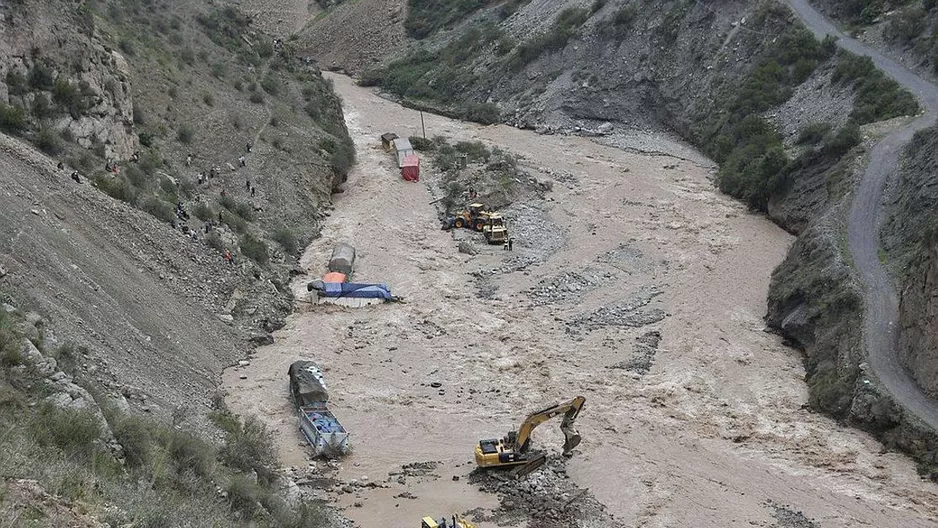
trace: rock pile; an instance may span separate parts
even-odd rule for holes
[[[644,308],[664,292],[655,286],[648,288],[644,288],[629,299],[609,306],[604,306],[590,313],[580,314],[567,324],[566,330],[568,334],[576,336],[585,331],[591,331],[610,326],[641,327],[661,321],[667,316],[666,312],[659,308]]]
[[[494,521],[501,525],[514,525],[527,521],[529,526],[541,528],[564,528],[572,526],[619,526],[606,509],[588,490],[578,488],[566,474],[564,458],[550,458],[543,467],[520,480],[514,480],[509,472],[476,470],[470,476],[470,481],[486,492],[498,494],[501,506],[494,512]]]
[[[610,274],[587,269],[579,273],[575,272],[565,272],[545,282],[539,283],[527,292],[532,299],[535,305],[542,305],[574,302],[590,291],[601,285],[605,279],[611,278]]]

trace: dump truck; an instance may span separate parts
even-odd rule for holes
[[[329,397],[322,371],[316,364],[310,361],[296,361],[289,366],[290,390],[298,415],[300,430],[313,449],[315,455],[334,459],[345,455],[350,451],[349,434],[327,406]]]

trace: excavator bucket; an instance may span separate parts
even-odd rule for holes
[[[581,437],[572,425],[572,424],[562,428],[565,438],[565,442],[563,448],[563,455],[568,456],[572,451],[581,441]]]

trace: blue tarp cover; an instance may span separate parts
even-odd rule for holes
[[[378,299],[395,300],[388,286],[384,284],[342,283],[335,283],[318,281],[314,281],[310,285],[310,290],[315,289],[319,290],[324,296],[328,297],[373,298]]]

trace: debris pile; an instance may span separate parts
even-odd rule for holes
[[[610,369],[622,369],[642,375],[646,374],[651,368],[661,339],[661,333],[655,330],[647,332],[636,339],[636,343],[634,349],[632,358],[609,366]]]
[[[528,291],[533,300],[535,305],[542,305],[573,302],[579,299],[585,294],[599,286],[605,279],[612,278],[610,274],[587,269],[580,272],[565,272],[548,281],[539,283]]]
[[[470,481],[486,492],[498,494],[501,504],[494,512],[492,520],[500,525],[514,525],[529,521],[539,528],[562,528],[587,525],[594,526],[618,526],[606,509],[588,490],[578,488],[568,476],[565,467],[565,459],[548,456],[548,462],[540,469],[521,480],[516,480],[507,472],[475,470],[470,476]]]
[[[571,335],[578,335],[583,331],[591,331],[610,326],[640,327],[662,321],[668,314],[659,308],[644,309],[656,297],[664,293],[657,287],[653,286],[648,288],[644,288],[632,297],[622,302],[609,306],[603,306],[590,313],[578,315],[571,321],[567,323],[566,332]]]

